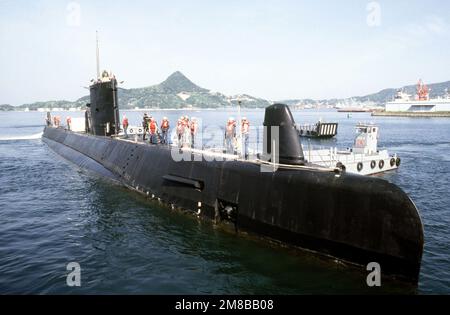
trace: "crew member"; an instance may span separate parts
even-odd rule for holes
[[[162,136],[162,141],[160,141],[164,144],[168,144],[168,137],[169,129],[170,127],[169,122],[167,117],[163,117],[160,128],[161,128]]]
[[[67,117],[66,118],[67,130],[69,130],[70,132],[71,128],[71,117],[69,116]]]
[[[54,125],[57,127],[59,127],[61,122],[60,116],[55,116],[54,119]]]
[[[177,127],[176,129],[177,133],[178,145],[181,149],[181,140],[184,129],[183,126],[183,118],[185,117],[181,117],[177,122]]]
[[[129,123],[128,119],[125,114],[123,117],[122,126],[124,131],[125,137],[126,138],[128,138],[127,130],[129,125]]]
[[[143,135],[143,141],[147,140],[146,139],[146,135],[149,129],[148,126],[149,122],[149,118],[146,112],[145,114],[144,112],[142,125],[144,130]]]
[[[244,158],[247,160],[249,156],[248,152],[249,138],[249,132],[250,124],[246,117],[243,117],[242,120],[241,131],[243,139],[243,143],[244,149],[243,147]]]
[[[159,143],[158,142],[158,138],[157,136],[158,130],[158,126],[155,119],[152,116],[149,121],[148,127],[150,136],[150,143],[155,144]]]
[[[189,122],[189,117],[187,116],[185,116],[183,121],[182,122],[183,131],[182,136],[182,147],[189,147],[191,143],[190,134],[191,136]]]
[[[90,110],[88,107],[85,112],[85,131],[86,133],[90,133]]]
[[[190,125],[191,139],[191,147],[194,148],[195,142],[195,137],[197,133],[198,127],[197,119],[193,117]]]
[[[45,117],[46,123],[47,126],[52,126],[52,117],[50,112],[47,112],[46,119]]]
[[[235,118],[230,117],[227,123],[225,132],[226,150],[228,154],[234,154],[234,150],[236,138],[236,123],[234,119]]]

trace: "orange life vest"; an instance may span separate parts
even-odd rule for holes
[[[161,129],[167,129],[169,128],[169,124],[168,120],[163,120],[161,124]]]
[[[228,122],[226,129],[226,132],[228,136],[233,136],[234,134],[235,126],[234,122]]]
[[[155,134],[156,132],[157,127],[155,121],[151,121],[149,124],[149,127],[151,134]]]
[[[178,120],[177,127],[177,132],[178,134],[182,134],[183,132],[183,124],[181,120],[179,122]]]
[[[197,131],[197,123],[193,123],[195,122],[191,123],[190,129],[192,134],[195,134]]]
[[[129,118],[124,118],[122,124],[124,128],[127,128],[129,124],[128,119]]]
[[[249,123],[248,121],[244,121],[243,123],[242,121],[242,127],[241,129],[242,133],[246,134],[247,132],[248,134],[249,128]]]

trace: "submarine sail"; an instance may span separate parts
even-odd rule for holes
[[[94,135],[105,136],[117,135],[119,133],[120,125],[118,102],[117,81],[114,75],[105,71],[100,75],[100,56],[99,49],[98,32],[96,32],[96,60],[97,78],[90,87],[90,103],[86,105],[88,108],[86,112],[86,132]]]
[[[90,125],[91,134],[102,136],[109,136],[117,134],[120,127],[119,122],[118,96],[117,93],[117,79],[104,71],[100,80],[90,86],[90,102],[88,105],[90,113]]]
[[[275,104],[265,108],[263,151],[263,158],[272,162],[279,162],[280,164],[305,165],[304,153],[300,141],[299,134],[295,126],[295,122],[288,106],[284,104]],[[275,131],[279,134],[276,136],[271,133]]]

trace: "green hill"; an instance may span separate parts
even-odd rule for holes
[[[164,81],[160,84],[144,88],[130,89],[119,89],[119,103],[122,108],[184,108],[188,107],[205,108],[218,108],[233,105],[237,102],[237,99],[242,99],[242,107],[265,107],[271,104],[267,101],[262,99],[246,96],[234,96],[230,97],[220,93],[214,93],[207,89],[199,87],[192,82],[185,76],[181,72],[177,71],[171,75]]]
[[[266,100],[246,95],[227,96],[223,94],[214,92],[196,85],[180,72],[176,71],[160,84],[142,88],[127,89],[119,88],[118,93],[120,108],[124,109],[147,108],[156,108],[173,109],[193,107],[196,108],[219,108],[236,105],[237,101],[241,100],[242,107],[257,108],[262,108],[271,104]],[[85,96],[73,102],[63,100],[59,101],[38,102],[30,104],[24,104],[12,109],[23,109],[36,110],[39,108],[61,108],[65,109],[72,108],[84,108],[85,104],[89,102],[89,96]],[[0,109],[5,106],[3,110],[12,110],[3,104]]]
[[[0,111],[11,111],[15,110],[15,107],[11,105],[7,104],[4,104],[0,105]]]
[[[118,93],[120,108],[124,109],[147,108],[176,109],[187,108],[191,107],[196,108],[222,108],[236,105],[239,99],[243,107],[250,108],[264,108],[271,104],[269,101],[244,94],[232,96],[227,96],[221,93],[211,91],[196,85],[180,72],[176,71],[160,84],[139,88],[125,89],[119,88]],[[365,104],[382,106],[387,102],[393,99],[398,88],[388,88],[372,94],[343,99],[326,99],[322,100],[304,99],[295,99],[279,101],[292,106],[300,104],[316,106],[320,104],[337,105],[351,105],[365,103]],[[89,101],[89,96],[85,96],[73,102],[64,100],[57,101],[39,102],[29,104],[25,104],[16,107],[9,105],[0,105],[0,111],[22,110],[26,108],[30,110],[36,110],[39,108],[50,108],[48,109],[61,108],[65,109],[74,108],[84,108]],[[429,84],[431,98],[442,97],[446,95],[446,90],[450,91],[450,81],[439,83]],[[416,91],[416,85],[409,85],[402,88],[409,95],[414,95]]]
[[[305,105],[311,104],[312,105],[323,104],[327,103],[331,105],[342,104],[346,104],[351,105],[361,103],[371,103],[374,105],[383,106],[387,102],[392,100],[396,94],[398,90],[402,90],[406,93],[413,96],[416,94],[416,85],[410,85],[399,88],[392,88],[384,89],[376,93],[371,94],[363,96],[357,96],[349,98],[341,99],[326,99],[322,100],[302,99],[294,99],[281,101],[289,105],[296,105],[300,104]],[[430,98],[445,97],[447,90],[450,91],[450,81],[440,83],[428,84],[428,86],[430,89]]]

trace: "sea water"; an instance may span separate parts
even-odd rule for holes
[[[450,118],[408,118],[372,117],[366,113],[339,113],[332,110],[324,111],[301,110],[292,112],[297,123],[314,123],[320,120],[339,123],[338,136],[333,140],[317,142],[304,140],[305,148],[312,146],[345,148],[351,146],[355,135],[355,125],[359,122],[375,122],[380,128],[379,145],[400,156],[403,161],[399,169],[380,176],[399,186],[408,193],[417,206],[423,221],[425,233],[425,246],[419,283],[417,288],[383,278],[381,288],[367,288],[365,274],[334,261],[327,260],[251,236],[237,235],[225,229],[150,201],[122,187],[79,169],[52,152],[41,140],[44,123],[44,112],[0,112],[0,293],[141,293],[240,294],[353,293],[450,293]],[[228,117],[237,115],[235,110],[180,111],[146,111],[159,120],[167,115],[173,127],[181,114],[201,118],[202,126],[224,127]],[[71,261],[80,265],[81,286],[75,288],[67,285],[67,266]],[[264,110],[243,110],[242,115],[248,118],[252,126],[262,126]],[[127,115],[131,126],[141,124],[143,111],[128,111]],[[64,122],[66,116],[83,117],[83,112],[58,112]],[[252,146],[257,150],[257,137],[253,133]]]

